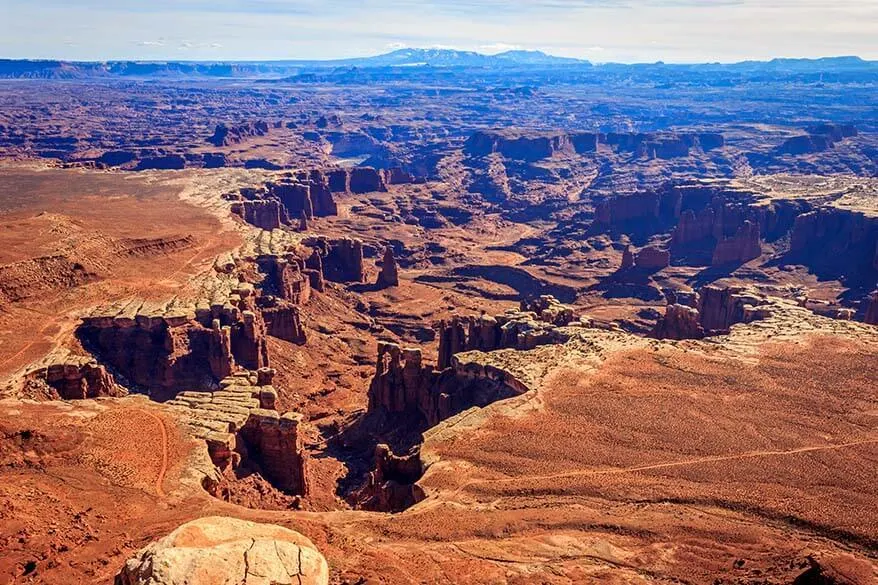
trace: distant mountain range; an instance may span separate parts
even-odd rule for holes
[[[157,77],[180,78],[196,77],[219,78],[291,78],[310,74],[323,75],[332,70],[367,70],[407,68],[478,69],[499,70],[519,68],[570,69],[584,70],[591,69],[642,71],[646,69],[671,69],[683,71],[700,71],[813,73],[830,72],[878,72],[878,61],[863,61],[858,57],[836,57],[817,59],[776,59],[769,61],[748,61],[732,64],[707,63],[701,64],[607,64],[595,65],[585,60],[554,56],[538,51],[509,51],[492,55],[448,49],[417,49],[407,48],[376,56],[334,60],[237,61],[223,62],[191,61],[124,61],[84,62],[49,60],[0,60],[0,78],[80,79],[124,77]]]

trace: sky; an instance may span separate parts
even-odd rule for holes
[[[551,54],[588,59],[595,62],[730,62],[751,59],[853,55],[878,60],[878,0],[307,0],[0,0],[0,58],[42,58],[76,60],[237,60],[326,59],[373,55],[404,47],[435,47],[471,50],[491,54],[512,49],[541,50]]]

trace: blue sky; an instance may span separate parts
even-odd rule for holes
[[[0,0],[0,58],[118,59],[252,59],[335,58],[376,54],[401,47],[447,47],[491,53],[514,48],[543,50],[553,54],[586,58],[594,61],[647,62],[662,60],[669,62],[731,61],[780,57],[855,55],[878,60],[878,0],[339,0]]]

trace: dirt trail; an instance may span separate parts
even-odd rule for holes
[[[543,475],[527,475],[503,478],[485,479],[475,479],[464,483],[452,492],[452,496],[458,495],[468,488],[475,485],[496,484],[514,482],[539,481],[587,476],[610,475],[633,473],[709,463],[764,457],[786,456],[810,452],[829,451],[870,444],[878,444],[878,439],[866,439],[833,445],[803,447],[791,450],[771,451],[756,451],[724,456],[710,456],[679,461],[624,468],[597,470],[593,469],[572,471]],[[433,499],[437,501],[447,501],[447,497]]]
[[[156,481],[156,491],[158,496],[163,497],[167,494],[163,490],[164,479],[167,472],[169,463],[168,446],[168,436],[167,429],[163,420],[158,416],[152,413],[142,409],[137,409],[137,411],[142,413],[153,419],[159,426],[161,436],[162,452],[162,461]]]

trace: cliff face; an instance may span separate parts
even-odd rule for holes
[[[206,300],[200,305],[189,307],[157,306],[141,301],[133,301],[124,305],[98,309],[83,319],[77,333],[87,348],[125,377],[130,384],[157,391],[173,391],[188,387],[199,387],[230,375],[238,365],[255,370],[268,364],[265,324],[256,306],[252,288],[242,287],[223,300],[212,304]]]
[[[385,444],[376,445],[374,468],[368,475],[363,485],[351,497],[359,509],[389,512],[400,512],[421,501],[426,497],[424,491],[415,483],[423,476],[424,468],[419,452],[398,456]]]
[[[306,476],[307,456],[303,448],[303,415],[291,412],[281,414],[275,410],[277,392],[271,385],[274,370],[263,368],[255,372],[241,371],[221,380],[217,391],[184,391],[168,402],[169,406],[179,409],[183,421],[195,437],[204,439],[212,461],[220,471],[237,470],[244,467],[258,472],[275,487],[289,495],[305,495],[308,491]],[[223,486],[214,481],[205,486],[212,493],[219,496]]]
[[[791,260],[804,264],[818,274],[833,277],[844,277],[849,284],[872,287],[878,278],[878,265],[876,265],[876,247],[878,247],[878,217],[871,217],[860,213],[834,208],[819,208],[796,217],[791,234],[790,251]]]
[[[741,264],[759,257],[762,253],[759,224],[746,219],[732,237],[724,237],[718,241],[714,250],[711,265],[716,266],[727,264]]]

